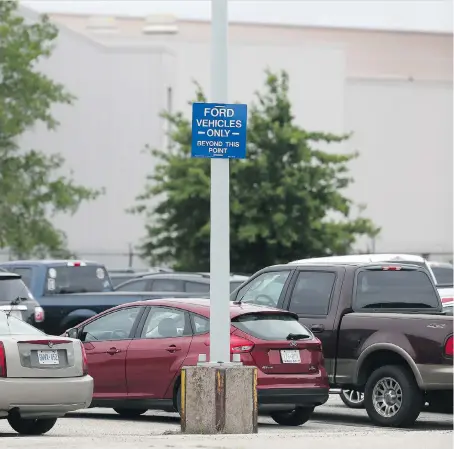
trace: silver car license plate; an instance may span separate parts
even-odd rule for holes
[[[279,351],[281,352],[282,363],[301,363],[301,359],[299,350],[283,350]]]
[[[57,365],[59,364],[59,360],[58,351],[56,350],[49,351],[49,350],[42,350],[38,351],[37,350],[38,360],[39,364],[44,365]]]

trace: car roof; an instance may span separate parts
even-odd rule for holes
[[[448,268],[454,269],[454,265],[448,262],[429,261],[428,261],[429,266],[433,267]]]
[[[361,261],[333,261],[329,260],[315,261],[315,260],[308,263],[301,261],[296,261],[285,264],[279,264],[264,268],[259,272],[266,271],[276,269],[286,271],[284,270],[292,269],[291,266],[296,267],[314,267],[312,268],[321,267],[384,267],[392,265],[396,265],[404,267],[408,267],[423,268],[418,265],[414,265],[410,262],[408,263],[396,262],[392,261],[388,262],[384,261],[379,262]]]
[[[200,298],[168,298],[166,299],[158,299],[139,301],[121,305],[109,310],[113,310],[122,309],[129,306],[160,306],[181,308],[190,312],[200,314],[209,318],[210,306],[210,302],[208,299]],[[275,313],[277,312],[297,316],[294,314],[280,309],[264,306],[249,304],[239,304],[231,302],[230,305],[230,317],[233,318],[246,314],[262,312],[271,313]]]
[[[90,266],[104,266],[97,262],[92,261],[75,259],[75,260],[70,259],[66,260],[57,259],[53,260],[49,259],[45,259],[43,260],[22,260],[10,261],[1,263],[1,265],[6,266],[28,265],[35,266],[45,265],[45,266],[49,265],[56,266],[68,266],[69,263],[77,263],[79,262],[85,265]]]
[[[188,272],[151,272],[139,274],[130,280],[129,282],[133,280],[142,279],[160,278],[163,279],[175,279],[193,281],[204,283],[210,283],[210,273]],[[229,281],[245,281],[249,277],[240,275],[230,275]]]
[[[0,271],[0,280],[5,279],[20,279],[21,277],[19,274],[7,272],[8,271]]]
[[[315,258],[302,259],[289,262],[289,264],[307,264],[325,262],[335,263],[350,262],[356,263],[375,262],[406,262],[425,263],[426,261],[422,256],[406,254],[357,254],[355,255],[331,256]]]

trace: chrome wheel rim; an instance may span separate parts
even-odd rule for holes
[[[350,402],[354,404],[359,404],[363,402],[363,393],[355,390],[342,390],[342,395]]]
[[[372,394],[372,399],[373,405],[378,414],[386,418],[390,418],[396,415],[401,410],[403,393],[400,385],[394,378],[386,377],[379,380],[374,387]]]

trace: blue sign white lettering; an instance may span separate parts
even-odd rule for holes
[[[192,116],[192,149],[191,156],[205,158],[237,158],[244,159],[246,155],[247,111],[247,104],[242,104],[193,103]]]

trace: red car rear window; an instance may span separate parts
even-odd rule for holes
[[[282,314],[259,313],[255,314],[240,315],[232,320],[232,325],[249,335],[264,340],[286,340],[289,334],[297,334],[306,336],[309,338],[313,337],[310,331],[301,324],[299,322],[294,316],[287,314]]]

